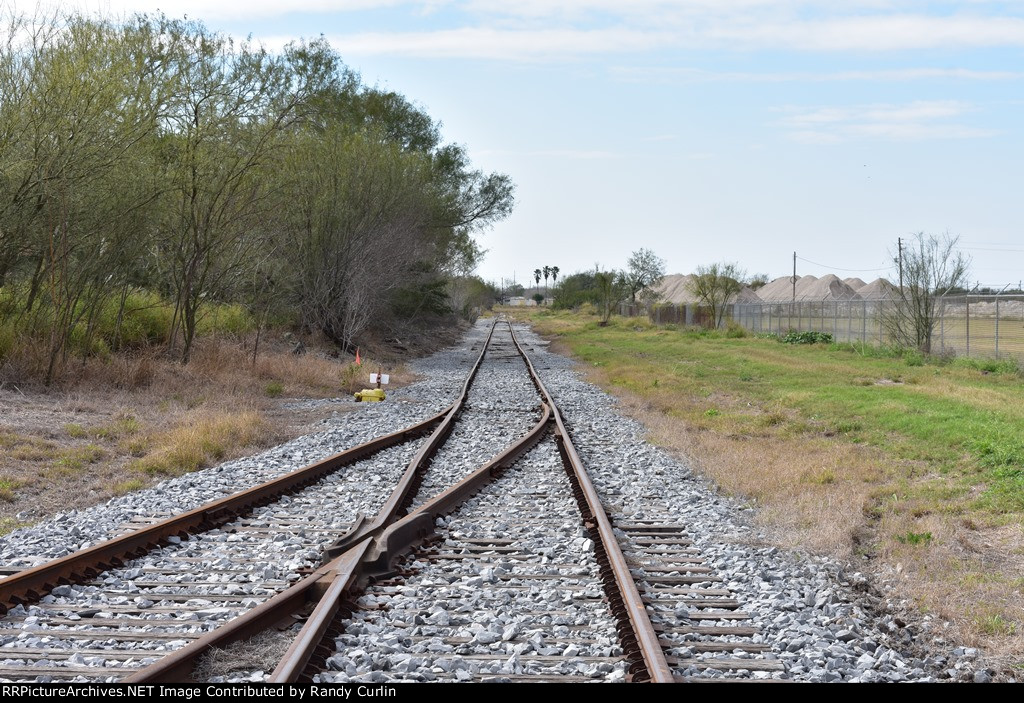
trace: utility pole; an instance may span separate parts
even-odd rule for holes
[[[902,246],[902,242],[901,238],[898,238],[898,256],[899,278],[899,285],[901,292],[903,289],[903,267]]]
[[[793,253],[793,274],[791,278],[792,288],[792,299],[795,303],[796,294],[795,296],[796,291],[797,273],[796,274],[797,260],[797,255],[795,251]]]

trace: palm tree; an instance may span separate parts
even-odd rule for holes
[[[543,266],[543,274],[545,281],[545,292],[547,292],[547,282],[550,275],[551,269],[549,266]]]
[[[551,273],[553,285],[557,285],[557,279],[559,271],[559,267],[555,266],[551,268]]]
[[[542,278],[542,272],[540,268],[534,270],[533,274],[537,285],[539,288],[539,283],[541,276]]]

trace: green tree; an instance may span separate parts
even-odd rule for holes
[[[148,176],[151,157],[145,146],[155,130],[161,92],[152,67],[150,38],[144,27],[71,17],[62,21],[58,31],[32,30],[20,46],[9,39],[0,58],[0,79],[18,100],[0,99],[5,125],[0,131],[3,149],[0,154],[0,238],[6,251],[0,257],[0,279],[22,267],[29,280],[23,311],[35,317],[34,330],[45,330],[49,352],[45,380],[49,384],[66,358],[72,339],[84,354],[92,347],[94,329],[100,310],[117,289],[125,289],[146,246],[148,208],[157,190]]]
[[[720,327],[729,303],[743,288],[741,281],[746,277],[746,273],[735,263],[715,263],[708,266],[699,266],[696,272],[691,279],[689,287],[692,294],[696,296],[700,303],[710,308],[711,312],[711,323],[715,329]]]
[[[626,270],[623,274],[623,280],[633,303],[636,303],[638,295],[642,297],[649,297],[649,291],[665,276],[665,262],[661,259],[651,250],[641,248],[633,253],[628,260]]]
[[[301,117],[299,108],[318,86],[309,84],[310,75],[296,73],[289,61],[293,53],[275,56],[245,43],[236,46],[232,39],[212,32],[195,22],[163,21],[161,29],[167,45],[167,60],[172,70],[173,96],[166,106],[161,138],[168,192],[164,200],[160,236],[161,261],[176,304],[170,342],[172,351],[181,335],[181,362],[188,363],[202,304],[226,296],[246,278],[246,266],[260,246],[261,224],[277,206],[267,186],[271,157],[283,148],[285,131]]]
[[[623,273],[612,271],[599,271],[594,274],[594,282],[596,287],[601,318],[600,324],[604,327],[608,324],[616,306],[621,302],[629,291],[629,285]]]
[[[285,165],[288,197],[282,205],[283,225],[294,245],[290,254],[296,267],[299,306],[306,326],[319,330],[343,349],[354,349],[353,341],[375,317],[385,314],[390,296],[398,290],[419,261],[432,260],[433,244],[427,236],[432,214],[429,162],[421,155],[403,152],[400,147],[340,124],[296,137]]]

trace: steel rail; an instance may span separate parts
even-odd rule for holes
[[[604,554],[598,553],[599,561],[606,561],[611,574],[611,587],[616,599],[622,602],[612,604],[622,625],[629,624],[622,636],[627,648],[636,648],[642,658],[643,670],[638,667],[632,672],[635,680],[647,680],[657,683],[673,683],[674,678],[657,635],[615,535],[600,497],[573,444],[560,412],[519,342],[509,322],[513,341],[525,360],[534,381],[546,402],[551,407],[556,428],[555,437],[564,460],[571,469],[571,476],[577,487],[584,518],[589,530],[598,536],[594,546],[600,545]]]
[[[545,404],[542,408],[542,417],[529,432],[471,474],[422,505],[414,511],[391,525],[372,542],[362,542],[370,548],[363,552],[358,568],[345,574],[346,581],[335,579],[304,625],[290,647],[282,657],[267,683],[288,683],[302,680],[304,672],[324,638],[346,594],[361,587],[368,579],[382,577],[391,573],[395,561],[417,544],[429,538],[433,534],[434,518],[451,510],[476,493],[538,443],[548,429],[551,419],[550,408]]]
[[[269,679],[271,683],[300,681],[348,596],[363,587],[369,580],[390,574],[397,559],[415,546],[433,535],[435,518],[457,507],[512,464],[539,441],[553,424],[555,437],[573,483],[587,527],[596,536],[595,547],[628,657],[632,662],[631,681],[673,682],[673,677],[597,493],[577,453],[558,410],[509,324],[513,342],[525,362],[532,380],[543,398],[541,419],[528,434],[468,476],[402,518],[389,523],[381,521],[381,514],[367,527],[357,527],[345,552],[289,589],[125,680],[132,683],[182,680],[191,670],[197,657],[208,650],[248,637],[300,610],[308,601],[317,600],[316,606]],[[398,486],[387,503],[393,516],[411,493],[412,488]],[[472,372],[474,376],[487,348],[487,344]],[[472,380],[467,379],[461,398]],[[488,334],[489,343],[497,323]],[[447,413],[454,420],[456,413]]]
[[[542,418],[526,436],[506,448],[502,453],[450,488],[431,499],[375,537],[373,545],[356,569],[348,573],[346,582],[335,580],[269,678],[267,683],[290,683],[308,678],[305,673],[342,605],[343,597],[361,587],[368,579],[389,575],[396,560],[433,534],[436,517],[452,510],[477,492],[540,441],[551,423],[555,424],[556,440],[566,465],[588,530],[597,536],[595,547],[612,606],[627,653],[632,661],[631,680],[671,683],[674,679],[647,613],[598,495],[574,447],[557,408],[509,323],[509,329],[516,349],[525,362],[532,381],[544,400]]]
[[[37,601],[58,585],[85,582],[108,568],[122,564],[125,560],[143,555],[165,543],[168,537],[207,531],[222,525],[246,511],[270,502],[287,493],[296,491],[343,467],[390,447],[422,435],[451,414],[452,405],[441,412],[419,423],[362,444],[254,487],[211,502],[192,510],[111,539],[61,558],[24,570],[0,580],[0,615],[5,614],[12,606]]]
[[[352,529],[324,551],[326,565],[274,597],[132,675],[126,681],[134,683],[175,681],[188,675],[199,657],[209,651],[249,637],[299,611],[311,601],[319,603],[314,611],[340,605],[340,597],[363,572],[362,561],[372,544],[371,540],[397,520],[401,511],[413,494],[425,468],[451,431],[452,426],[464,407],[468,392],[481,366],[491,342],[497,323],[495,319],[455,402],[444,411],[430,419],[438,424],[425,444],[417,452],[375,518],[368,523],[360,515]],[[297,640],[315,638],[317,644],[324,634],[313,635],[304,628]],[[326,624],[338,610],[336,606]]]
[[[414,495],[424,472],[435,454],[450,434],[454,424],[463,410],[469,390],[480,368],[490,345],[497,323],[496,318],[483,344],[482,349],[468,375],[457,398],[432,434],[411,460],[389,497],[372,521],[358,525],[355,529],[343,536],[324,551],[327,558],[334,558],[359,542],[377,536],[389,525],[396,520],[400,512],[406,508]]]
[[[361,562],[371,543],[363,541],[326,565],[321,567],[292,586],[196,640],[123,679],[121,683],[164,683],[188,681],[197,659],[210,650],[224,647],[234,642],[249,638],[290,617],[304,608],[310,600],[318,600],[318,593],[326,584],[328,593],[332,592],[333,584],[348,584],[352,574]]]

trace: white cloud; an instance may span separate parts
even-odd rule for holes
[[[841,107],[797,108],[782,108],[789,114],[780,121],[780,125],[787,130],[789,138],[799,142],[817,144],[834,144],[856,139],[880,139],[896,141],[914,141],[946,139],[982,138],[997,135],[998,131],[962,124],[954,120],[978,110],[973,104],[958,101],[917,101],[900,105],[880,104]]]
[[[515,156],[538,157],[548,157],[577,160],[586,160],[619,158],[620,154],[611,151],[597,150],[552,149],[548,150],[536,150],[523,152],[507,150],[482,150],[473,152],[475,156]]]
[[[463,28],[430,32],[392,33],[366,33],[331,37],[332,44],[344,55],[399,55],[438,58],[461,58],[506,59],[528,61],[593,54],[642,51],[670,45],[673,37],[666,33],[647,32],[625,29],[587,30],[500,30],[485,28]]]
[[[631,27],[626,25],[595,29],[565,28],[502,28],[483,26],[405,33],[371,32],[336,36],[342,53],[362,55],[393,55],[498,59],[530,61],[540,58],[572,58],[586,55],[624,53],[644,53],[659,49],[729,49],[744,50],[767,49],[827,52],[998,47],[1024,47],[1024,18],[941,18],[907,16],[836,19],[823,21],[796,21],[778,24],[752,23],[744,20],[662,28]]]
[[[937,14],[949,5],[916,0],[586,0],[372,0],[250,0],[244,3],[224,0],[63,0],[61,8],[121,14],[159,10],[175,18],[183,15],[213,21],[240,21],[316,13],[339,17],[362,10],[389,8],[407,18],[418,18],[421,29],[397,33],[372,24],[338,37],[346,53],[523,60],[576,57],[604,53],[640,53],[662,48],[746,50],[769,49],[825,52],[1002,47],[1024,47],[1024,20],[1013,3],[978,0],[957,6],[955,15]],[[388,22],[386,14],[362,15],[358,21]],[[60,0],[40,0],[53,5]]]
[[[407,4],[407,0],[289,0],[285,3],[278,0],[248,0],[241,2],[232,0],[41,0],[39,4],[44,7],[55,6],[65,11],[76,10],[88,13],[108,15],[127,15],[135,13],[150,13],[161,12],[169,17],[178,18],[186,15],[191,19],[212,20],[233,20],[278,17],[290,14],[309,13],[337,13],[385,7],[391,7]]]
[[[849,17],[821,20],[761,24],[735,23],[718,25],[709,28],[705,38],[710,42],[726,46],[732,45],[748,49],[767,48],[824,51],[860,50],[879,51],[918,49],[939,49],[1024,46],[1024,19],[1009,17],[936,17],[917,15],[880,15],[868,17]]]
[[[919,68],[841,71],[823,73],[805,72],[721,72],[685,67],[661,67],[613,67],[610,71],[611,77],[628,82],[697,83],[736,82],[763,83],[804,82],[808,83],[861,81],[870,82],[902,82],[933,79],[944,79],[986,81],[1024,80],[1024,71],[994,71],[959,68]]]

